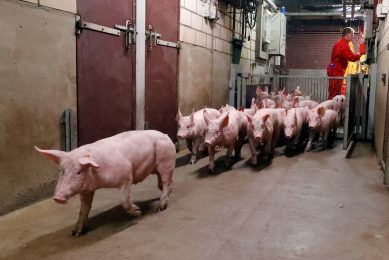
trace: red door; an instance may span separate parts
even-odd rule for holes
[[[134,129],[134,118],[135,114],[134,95],[135,88],[134,71],[135,47],[131,44],[127,49],[125,42],[125,33],[121,32],[119,37],[108,33],[101,29],[96,31],[85,28],[77,37],[77,69],[78,101],[78,132],[79,146],[88,143],[125,131]],[[79,0],[77,3],[78,13],[83,21],[112,28],[117,24],[125,26],[127,19],[133,25],[133,0],[118,0],[114,1],[98,0]]]
[[[150,129],[155,129],[168,134],[175,142],[176,139],[176,125],[175,118],[177,111],[177,77],[178,55],[178,48],[159,45],[150,47],[154,43],[152,38],[150,46],[150,40],[146,41],[146,51],[145,108],[145,120],[146,126]],[[177,43],[179,35],[179,0],[160,0],[158,1],[147,1],[146,10],[146,30],[151,30],[161,35],[160,40]]]

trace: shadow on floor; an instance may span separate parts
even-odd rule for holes
[[[37,238],[24,245],[14,249],[12,253],[0,259],[40,259],[71,250],[87,247],[107,238],[115,234],[123,231],[137,224],[147,215],[156,214],[155,210],[158,204],[159,198],[144,201],[134,202],[140,207],[143,215],[139,217],[132,217],[120,206],[116,206],[89,219],[88,226],[89,231],[85,235],[78,237],[71,236],[73,225],[61,229],[49,234]]]
[[[214,177],[224,173],[230,171],[235,164],[245,159],[246,158],[240,158],[238,159],[233,156],[231,160],[230,166],[226,169],[225,164],[226,156],[224,155],[221,156],[215,159],[215,168],[214,172],[209,172],[208,168],[208,164],[200,168],[196,169],[193,173],[197,174],[197,178],[203,178]]]

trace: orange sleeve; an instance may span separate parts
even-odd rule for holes
[[[340,55],[344,56],[342,57],[348,61],[352,61],[353,62],[358,61],[361,55],[359,54],[354,53],[350,48],[348,44],[344,44],[342,50],[342,54]]]
[[[366,47],[365,43],[361,43],[363,44],[360,44],[359,50],[360,48],[360,53],[361,55],[366,54]]]

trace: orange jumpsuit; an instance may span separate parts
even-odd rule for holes
[[[331,62],[327,68],[327,76],[336,76],[343,77],[347,68],[349,60],[350,61],[354,62],[359,60],[361,56],[366,53],[365,46],[364,44],[360,44],[360,54],[353,53],[351,49],[347,40],[346,41],[343,37],[337,41],[334,46],[332,51],[331,58]],[[329,94],[328,99],[332,99],[335,96],[341,94],[342,79],[330,79],[329,82]]]

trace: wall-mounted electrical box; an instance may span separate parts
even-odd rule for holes
[[[270,33],[271,36],[269,48],[269,54],[272,55],[280,55],[285,56],[286,38],[286,18],[284,14],[280,12],[278,12],[273,15],[272,15],[270,19],[270,23],[269,23],[271,28]]]
[[[262,4],[258,5],[257,17],[256,42],[256,57],[260,59],[267,60],[269,59],[269,55],[285,55],[286,37],[286,19],[285,14],[279,11],[274,10],[266,1],[262,1]]]
[[[378,18],[385,18],[387,15],[389,11],[389,5],[389,1],[387,1],[388,3],[383,2],[379,4],[377,4],[376,10],[376,14]]]
[[[272,14],[268,9],[266,4],[263,1],[262,4],[258,5],[257,14],[256,39],[257,39],[256,43],[255,54],[256,57],[261,59],[268,60],[269,56],[268,49],[271,39],[270,38],[271,31],[270,33],[270,18]]]

